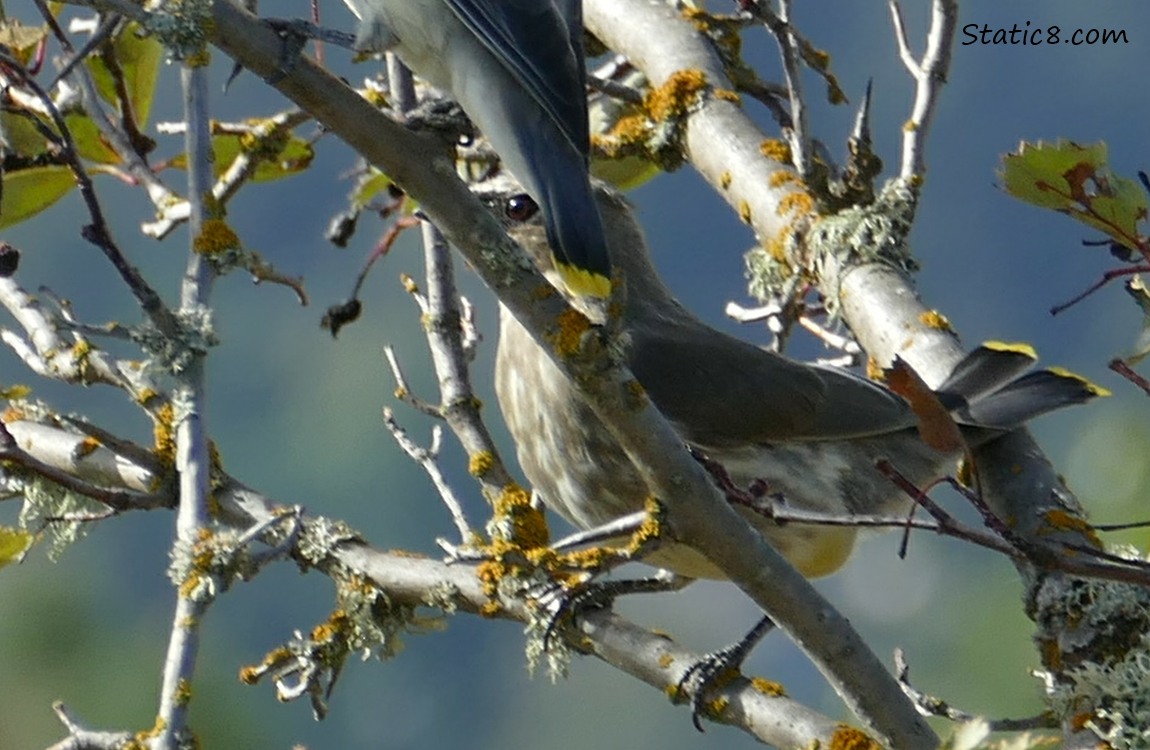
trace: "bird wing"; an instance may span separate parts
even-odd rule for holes
[[[837,440],[876,435],[903,429],[916,424],[907,402],[887,389],[845,371],[792,361],[706,327],[690,324],[650,331],[641,328],[630,331],[629,366],[657,406],[689,442],[712,447],[784,440]]]
[[[497,57],[547,113],[578,153],[586,155],[589,149],[589,130],[584,93],[586,82],[582,43],[582,0],[444,0],[451,9],[493,55]],[[580,96],[571,96],[574,91],[580,92]]]

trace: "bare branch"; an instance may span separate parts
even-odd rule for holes
[[[132,732],[101,731],[86,729],[68,710],[62,702],[57,701],[53,705],[53,710],[70,735],[65,739],[50,746],[47,750],[121,750],[128,745],[133,738]]]
[[[178,596],[164,666],[158,715],[157,748],[174,747],[188,732],[189,692],[199,647],[201,622],[215,594],[206,587],[191,585],[193,576],[204,574],[192,565],[181,567],[175,564],[204,541],[203,533],[208,523],[207,503],[211,484],[211,461],[204,418],[207,405],[205,389],[204,353],[193,354],[186,368],[178,374],[178,384],[173,396],[179,500],[173,558]],[[186,61],[180,70],[187,124],[186,149],[188,160],[188,194],[191,207],[188,258],[181,291],[181,313],[191,317],[206,309],[214,274],[200,244],[216,214],[210,213],[206,201],[212,173],[210,124],[208,116],[207,68]]]
[[[431,447],[427,448],[421,447],[414,442],[396,420],[392,409],[384,406],[383,413],[384,422],[392,436],[409,457],[413,459],[425,472],[431,480],[439,495],[448,509],[459,534],[462,544],[467,545],[474,537],[474,532],[467,521],[461,504],[440,470],[437,463],[442,432],[440,425],[433,426]]]
[[[909,183],[916,180],[921,182],[926,172],[925,147],[942,88],[947,80],[957,22],[958,9],[956,0],[931,0],[931,26],[927,38],[927,45],[921,61],[916,61],[910,49],[897,0],[889,0],[900,56],[916,83],[915,99],[910,117],[903,127],[903,150],[899,178]]]
[[[967,722],[982,718],[974,714],[955,708],[944,700],[924,693],[913,687],[909,680],[909,666],[902,649],[895,649],[894,656],[898,680],[909,697],[928,715],[942,717],[955,722]],[[1037,716],[1021,719],[998,719],[987,721],[987,726],[990,731],[1003,732],[1014,732],[1035,729],[1056,729],[1058,725],[1057,720],[1050,713],[1044,713]]]

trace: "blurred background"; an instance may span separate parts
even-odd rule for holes
[[[1097,237],[1081,224],[1013,201],[995,185],[998,159],[1024,140],[1106,141],[1114,170],[1129,177],[1150,168],[1148,73],[1150,4],[1134,0],[1089,4],[1067,0],[964,3],[959,24],[1125,29],[1130,44],[1114,46],[958,46],[928,147],[929,170],[913,239],[920,291],[927,303],[946,314],[969,345],[991,338],[1032,342],[1046,363],[1069,367],[1116,391],[1112,399],[1041,419],[1033,431],[1097,523],[1145,519],[1149,446],[1146,397],[1105,369],[1107,360],[1130,350],[1142,323],[1117,283],[1054,319],[1047,313],[1117,265],[1104,248],[1083,248],[1080,239]],[[210,354],[210,429],[229,472],[282,502],[348,521],[376,546],[439,554],[434,539],[454,532],[424,473],[402,455],[381,422],[380,407],[396,402],[380,347],[393,343],[418,394],[437,399],[416,308],[397,282],[400,273],[423,276],[415,232],[385,260],[369,280],[364,317],[334,340],[318,326],[323,307],[346,298],[358,267],[383,228],[365,215],[350,249],[336,250],[322,239],[328,219],[345,206],[354,154],[333,137],[318,141],[316,162],[304,176],[248,188],[230,205],[229,218],[245,242],[287,274],[304,276],[313,305],[300,308],[289,291],[235,274],[218,282],[214,296],[221,345]],[[305,703],[278,705],[269,686],[244,687],[237,670],[327,616],[333,597],[328,579],[279,564],[220,599],[207,616],[192,708],[193,724],[205,748],[318,748],[525,747],[736,748],[758,746],[738,731],[712,725],[701,736],[663,695],[591,659],[577,659],[559,684],[527,676],[520,627],[456,616],[443,632],[407,635],[405,652],[389,663],[350,663],[335,690],[329,718],[318,724]],[[49,707],[58,698],[94,728],[143,728],[152,724],[174,594],[164,575],[175,516],[162,512],[133,514],[101,524],[53,565],[38,548],[22,566],[0,570],[0,749],[44,748],[64,735]],[[1014,569],[1005,559],[959,542],[915,535],[906,561],[897,558],[898,534],[868,536],[846,569],[817,584],[886,660],[896,645],[906,650],[915,684],[967,711],[1021,717],[1040,711],[1037,663]],[[763,329],[738,326],[721,313],[729,299],[746,303],[742,256],[754,237],[690,169],[654,179],[632,194],[661,271],[686,305],[715,326],[764,343]],[[826,50],[852,106],[830,108],[813,77],[808,78],[814,133],[839,156],[867,80],[874,78],[873,129],[878,154],[895,166],[913,86],[898,57],[885,1],[808,0],[797,4],[796,22],[811,42]],[[24,251],[18,278],[31,291],[43,284],[72,301],[81,320],[138,322],[140,313],[102,256],[78,236],[86,217],[74,195],[2,237]],[[700,582],[677,594],[623,600],[620,611],[701,651],[718,648],[747,630],[759,613],[730,583]],[[141,193],[103,177],[98,183],[119,242],[159,289],[175,299],[187,243],[183,231],[159,245],[137,231],[154,212]],[[106,388],[74,389],[36,379],[7,351],[0,352],[0,383],[29,383],[41,399],[148,445],[151,425],[120,394]],[[776,633],[756,649],[743,671],[782,682],[791,696],[850,721],[841,704],[797,649]],[[497,314],[493,298],[465,268],[460,279],[485,338],[473,373],[490,422],[514,464],[490,386]],[[247,74],[213,103],[220,120],[271,114],[289,105],[256,77]],[[441,461],[476,525],[488,512],[450,438]],[[773,42],[754,30],[747,35],[749,58],[767,79],[781,80]],[[923,48],[929,2],[904,0],[904,11],[915,52]],[[171,69],[151,122],[179,119],[178,85]],[[372,72],[330,47],[327,64],[355,82]],[[429,422],[400,404],[397,415],[417,439],[427,439]],[[322,4],[327,25],[354,28],[341,3]],[[749,101],[746,108],[774,135],[774,126],[764,109]],[[274,13],[307,15],[307,3],[279,3]],[[212,76],[221,85],[231,64],[217,53]],[[1109,537],[1147,547],[1145,530]],[[0,505],[0,523],[15,523],[16,502]],[[179,150],[179,139],[158,135],[163,154]],[[818,356],[816,345],[799,341],[794,355]],[[182,192],[182,176],[170,172],[164,178]],[[955,514],[972,516],[951,498]]]

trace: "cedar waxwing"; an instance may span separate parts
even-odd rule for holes
[[[721,467],[736,488],[765,484],[767,492],[780,494],[785,507],[831,514],[906,514],[914,501],[875,466],[883,458],[919,488],[954,473],[961,451],[941,452],[922,442],[917,417],[905,400],[883,386],[841,369],[797,362],[708,327],[674,299],[651,264],[642,234],[622,196],[606,189],[596,189],[616,279],[625,286],[620,341],[627,364],[647,394],[689,446]],[[496,392],[524,473],[545,504],[581,529],[595,528],[643,508],[649,492],[640,474],[573,385],[508,311],[503,308],[496,364]],[[1038,415],[1105,394],[1104,390],[1068,373],[1046,369],[1025,374],[1036,358],[1032,350],[1022,345],[983,345],[961,361],[935,393],[955,418],[968,445],[981,445]],[[742,507],[739,511],[805,576],[822,576],[837,570],[851,554],[856,528],[777,522]],[[523,222],[525,195],[513,195],[515,188],[498,187],[498,180],[476,190],[504,219],[512,236],[530,252],[553,283],[557,282],[539,222]],[[700,553],[683,545],[664,544],[643,560],[687,577],[723,578],[722,572]],[[594,306],[583,306],[585,314],[596,315]],[[579,295],[567,295],[580,307]]]

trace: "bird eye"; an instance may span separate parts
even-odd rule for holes
[[[539,206],[531,197],[526,194],[518,194],[507,199],[504,210],[506,217],[514,222],[525,222],[532,218],[539,210]]]

